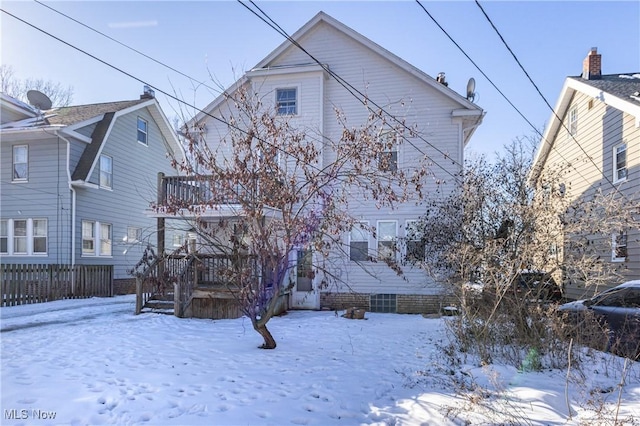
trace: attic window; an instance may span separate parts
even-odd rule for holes
[[[276,89],[276,107],[277,115],[297,115],[297,88],[287,88],[285,89]]]
[[[139,116],[137,119],[137,141],[145,145],[148,145],[147,134],[148,130],[148,126],[147,121],[143,119]]]
[[[572,137],[570,136],[575,136],[577,133],[578,118],[578,114],[577,107],[574,107],[570,110],[569,115],[569,127],[568,125],[570,138]]]

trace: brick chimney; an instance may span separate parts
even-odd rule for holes
[[[597,53],[597,47],[592,47],[589,53],[583,62],[583,67],[582,78],[589,80],[596,80],[601,78],[601,55]]]
[[[144,85],[143,89],[143,93],[144,94],[140,95],[140,99],[151,99],[155,98],[155,93],[148,85]]]

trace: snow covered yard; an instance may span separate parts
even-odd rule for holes
[[[498,365],[483,368],[463,362],[459,367],[449,368],[441,348],[446,345],[444,318],[425,318],[419,315],[367,314],[367,320],[349,320],[328,312],[295,311],[271,320],[269,326],[279,345],[274,351],[258,350],[262,340],[246,319],[212,321],[153,314],[133,315],[135,299],[132,295],[112,298],[62,301],[1,309],[1,404],[3,425],[37,424],[260,425],[330,425],[334,424],[429,425],[492,424],[500,423],[544,425],[585,424],[612,424],[620,401],[617,417],[621,424],[640,424],[640,391],[640,365],[601,353],[585,356],[579,371],[569,383],[568,396],[573,414],[570,421],[565,395],[566,371],[520,373],[516,368]],[[479,387],[457,395],[461,378]],[[622,372],[626,381],[621,388]]]

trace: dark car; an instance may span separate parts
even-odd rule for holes
[[[606,350],[610,350],[622,355],[637,358],[640,353],[640,280],[633,280],[607,290],[589,299],[570,302],[559,306],[558,311],[563,315],[565,319],[576,324],[581,324],[581,321],[588,317],[593,317],[607,334]]]
[[[549,273],[541,271],[524,270],[519,272],[514,281],[514,287],[516,292],[522,295],[526,298],[535,300],[557,302],[561,301],[563,298],[562,292],[560,287]]]

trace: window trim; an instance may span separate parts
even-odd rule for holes
[[[113,257],[113,226],[111,223],[92,220],[81,220],[81,257]],[[92,233],[91,238],[85,238],[85,224],[91,224],[91,231]],[[84,245],[84,241],[91,241],[93,246],[92,251],[85,250]],[[109,227],[108,238],[102,238],[102,232],[104,226]],[[103,248],[105,243],[108,243],[108,251]]]
[[[48,235],[49,230],[48,225],[49,223],[47,218],[39,217],[34,218],[19,218],[15,219],[9,218],[0,220],[0,240],[4,240],[5,250],[0,252],[3,256],[32,257],[44,257],[48,256],[48,244],[49,240]],[[16,235],[16,224],[20,222],[25,222],[25,228],[24,235]],[[36,234],[36,225],[37,221],[44,221],[43,235]],[[36,251],[36,239],[44,239],[44,251]],[[16,251],[16,239],[24,240],[24,251]],[[1,250],[2,244],[0,245]]]
[[[142,117],[138,116],[137,119],[137,142],[145,146],[148,146],[148,121]],[[144,141],[141,140],[140,135],[144,133]],[[144,122],[144,131],[143,128],[142,130],[140,124]]]
[[[349,232],[349,261],[354,262],[360,262],[369,260],[369,232],[365,229],[363,229],[363,226],[369,228],[369,221],[360,221],[356,224],[354,224]],[[366,243],[366,252],[364,253],[365,259],[363,260],[357,259],[353,259],[352,251],[352,247],[351,245],[353,242]],[[355,230],[364,239],[353,239]]]
[[[612,238],[611,242],[612,246],[611,259],[612,262],[626,262],[628,255],[628,235],[626,231],[620,231],[620,232],[612,234]],[[618,256],[618,251],[620,247],[624,247],[624,256]],[[621,237],[621,241],[624,241],[624,244],[620,244],[618,241],[618,237]]]
[[[25,144],[18,145],[12,145],[12,182],[28,182],[29,176],[29,145]],[[19,148],[24,148],[26,153],[26,159],[24,163],[21,162],[19,163],[16,162],[16,150]],[[16,177],[16,164],[25,164],[26,168],[25,177]]]
[[[613,147],[613,157],[612,161],[613,167],[613,182],[616,183],[626,181],[628,176],[627,159],[627,152],[628,148],[626,143],[622,143],[617,145]],[[624,167],[619,169],[618,166],[618,155],[622,152],[624,152]],[[620,177],[621,173],[618,172],[623,171],[624,176]],[[618,151],[620,148],[624,148],[622,150]]]
[[[393,130],[389,130],[381,133],[379,137],[379,142],[383,145],[383,149],[378,155],[378,170],[385,172],[396,172],[399,167],[400,149],[399,139],[400,137],[397,132]],[[393,137],[393,147],[394,149],[388,150],[386,146],[388,142],[390,137]],[[383,156],[388,156],[391,158],[388,162],[387,167],[383,167],[382,162]],[[395,153],[395,160],[393,157]]]
[[[111,257],[113,250],[113,241],[112,234],[113,226],[109,223],[98,223],[99,235],[99,247],[98,256],[102,256]],[[107,235],[105,239],[104,234],[105,227],[107,230]]]
[[[292,86],[279,87],[275,89],[275,108],[277,116],[296,116],[300,115],[300,101],[299,103],[300,95],[300,87],[296,85]],[[291,90],[295,92],[294,107],[294,113],[280,113],[280,103],[278,97],[279,92],[284,91],[291,91]]]
[[[568,131],[569,139],[576,136],[577,135],[578,125],[578,109],[577,105],[575,105],[569,110],[568,117]]]
[[[29,251],[28,244],[29,246],[28,233],[28,219],[14,219],[12,228],[13,234],[13,255],[28,255]],[[24,235],[17,235],[16,230],[16,224],[19,222],[24,222]],[[16,247],[18,246],[18,238],[23,239],[24,241],[24,251],[17,251]]]
[[[376,226],[376,255],[378,260],[386,260],[397,261],[397,252],[398,230],[398,220],[378,220]],[[383,240],[382,230],[381,223],[393,224],[394,232],[390,240]],[[387,256],[381,256],[381,243],[383,243],[383,248],[385,243],[389,242],[391,243],[391,253]]]
[[[404,258],[406,262],[412,263],[423,262],[426,257],[426,248],[425,244],[422,244],[422,259],[415,258],[413,257],[409,258],[409,242],[416,242],[421,243],[423,238],[422,233],[418,230],[416,225],[419,223],[419,219],[410,219],[405,221],[405,249]]]
[[[130,244],[133,244],[141,242],[142,238],[142,228],[134,226],[128,226],[127,229],[127,233],[126,242]]]
[[[9,241],[10,237],[9,232],[9,219],[0,219],[0,254],[5,255],[9,255],[10,251],[9,250]],[[2,241],[2,240],[5,240],[3,245]],[[7,249],[2,249],[3,246]]]
[[[100,155],[99,168],[99,184],[100,188],[107,189],[113,189],[113,157],[104,154]],[[109,170],[107,171],[103,169],[103,160],[109,159]],[[103,175],[108,176],[108,184],[103,184]]]

